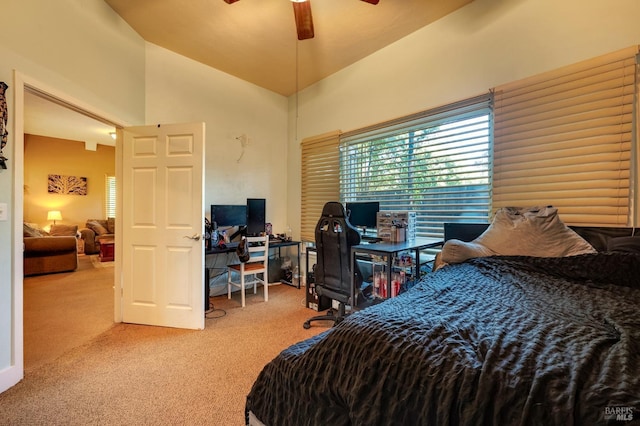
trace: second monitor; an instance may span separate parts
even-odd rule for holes
[[[354,227],[362,228],[363,232],[363,235],[366,235],[366,228],[375,229],[377,226],[377,214],[379,210],[379,202],[347,202],[345,208],[346,208],[349,221]]]
[[[246,230],[247,235],[254,236],[258,236],[265,232],[266,212],[266,199],[248,198],[246,206],[247,211],[246,222],[247,227]]]

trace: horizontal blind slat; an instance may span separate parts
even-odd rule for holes
[[[324,204],[328,201],[336,201],[339,196],[339,143],[340,131],[335,131],[312,137],[303,139],[301,143],[301,240],[306,241],[315,241],[314,229],[321,214]]]
[[[572,220],[593,223],[626,225],[629,219],[631,150],[634,142],[634,100],[637,93],[637,66],[635,62],[637,46],[495,88],[494,127],[493,209],[509,206],[555,205],[564,221]]]
[[[612,64],[616,64],[627,59],[632,58],[638,53],[638,47],[634,45],[611,53],[573,64],[554,70],[503,85],[496,88],[496,97],[499,91],[516,94],[520,91],[535,89],[538,84],[547,85],[549,81],[556,79],[562,80],[574,80],[588,73],[592,70],[597,73],[601,72]]]

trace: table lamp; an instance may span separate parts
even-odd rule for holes
[[[62,220],[61,212],[59,211],[48,211],[47,218],[48,221],[53,221],[53,225],[55,225],[57,219],[58,220]]]

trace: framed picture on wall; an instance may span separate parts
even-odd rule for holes
[[[50,174],[48,177],[48,193],[55,194],[78,195],[87,195],[87,178],[75,176],[57,175]]]

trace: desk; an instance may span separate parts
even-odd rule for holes
[[[278,256],[281,257],[281,249],[284,247],[297,246],[297,265],[300,266],[300,241],[290,241],[270,240],[269,245],[269,250],[278,249]],[[217,246],[205,250],[205,256],[209,255],[213,255],[231,253],[235,252],[239,243],[237,242],[233,242],[229,243],[226,243],[224,248]],[[209,305],[210,289],[209,285],[210,277],[209,269],[206,265],[206,260],[205,263],[205,275],[204,279],[205,295],[205,311],[209,310]],[[294,286],[293,283],[283,279],[279,282],[289,285]],[[295,287],[300,288],[299,280]]]
[[[393,260],[398,253],[405,251],[415,251],[415,280],[417,281],[420,276],[420,251],[429,248],[434,248],[442,245],[444,242],[441,238],[423,237],[397,243],[383,242],[368,244],[360,244],[351,247],[351,270],[354,271],[357,253],[361,253],[378,256],[386,258],[386,286],[387,284],[386,294],[391,295]],[[352,298],[352,308],[359,305],[356,297],[358,293],[355,290],[355,284],[353,274],[352,277]]]

